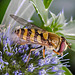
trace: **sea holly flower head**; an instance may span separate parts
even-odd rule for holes
[[[63,11],[58,14],[57,16],[53,13],[50,11],[50,13],[52,17],[50,18],[48,18],[48,12],[50,4],[52,1],[52,0],[48,2],[45,1],[47,0],[40,0],[36,1],[38,0],[34,0],[28,1],[30,0],[25,0],[21,1],[21,0],[18,1],[12,0],[9,5],[4,17],[2,23],[3,24],[5,25],[4,30],[3,32],[2,30],[2,26],[0,26],[0,31],[1,29],[0,35],[1,33],[0,40],[0,70],[1,74],[9,75],[11,74],[20,75],[24,75],[24,74],[28,75],[32,74],[47,75],[53,74],[58,75],[65,74],[66,70],[62,68],[64,67],[65,68],[70,66],[71,65],[67,65],[67,64],[69,60],[70,59],[63,59],[63,57],[64,57],[69,53],[64,54],[64,55],[59,57],[59,56],[54,53],[54,52],[49,49],[48,51],[46,48],[45,53],[45,57],[43,60],[43,53],[42,55],[43,49],[43,47],[35,50],[36,51],[32,51],[30,57],[28,64],[27,63],[28,59],[28,55],[31,49],[32,48],[36,48],[40,46],[35,44],[27,45],[29,44],[22,45],[18,45],[16,42],[15,44],[12,38],[11,40],[11,37],[15,39],[17,40],[15,41],[19,41],[16,39],[19,39],[12,34],[14,34],[14,30],[17,28],[20,29],[18,28],[23,28],[25,27],[21,25],[19,26],[18,27],[18,23],[11,19],[9,16],[7,18],[7,14],[10,15],[12,13],[21,17],[27,20],[28,20],[33,16],[34,18],[34,13],[35,11],[36,10],[39,15],[41,18],[38,23],[40,23],[39,26],[39,27],[44,29],[50,32],[53,32],[59,35],[62,35],[67,37],[65,33],[64,35],[65,29],[67,29],[67,26],[68,24],[71,25],[67,22],[66,21],[64,16],[64,12]],[[35,23],[33,18],[32,17],[33,21],[32,23]],[[36,8],[35,9],[34,11],[34,7]],[[10,10],[15,9],[12,11]],[[60,62],[65,61],[62,63]],[[69,74],[71,74],[70,71]],[[16,9],[15,7],[16,4]],[[33,8],[33,4],[34,6]],[[40,8],[41,6],[41,10]],[[70,37],[69,35],[68,37]]]
[[[29,73],[27,74],[31,73],[35,74],[33,73],[38,73],[40,75],[48,74],[48,72],[54,72],[59,73],[60,69],[62,74],[62,72],[65,72],[61,69],[62,67],[63,66],[67,66],[66,62],[61,66],[60,60],[64,60],[62,59],[63,57],[58,58],[58,56],[54,55],[56,54],[51,51],[52,50],[48,51],[48,50],[45,51],[46,55],[45,59],[42,58],[42,51],[41,52],[42,49],[41,47],[41,51],[39,48],[38,51],[37,50],[35,54],[35,51],[32,52],[29,60],[28,67],[29,68],[26,68],[26,64],[28,57],[29,49],[30,49],[28,45],[27,44],[25,45],[16,45],[18,44],[14,45],[16,44],[12,45],[14,44],[10,45],[8,44],[9,40],[10,42],[12,41],[5,38],[7,37],[3,38],[3,39],[5,43],[5,45],[2,41],[1,45],[3,45],[3,54],[1,50],[0,58],[1,56],[0,61],[1,65],[0,66],[2,71],[4,68],[7,68],[7,72],[9,73],[9,68],[11,68],[7,66],[13,66],[11,67],[16,69],[14,71],[12,68],[11,72],[12,70],[12,74],[24,74],[24,72]],[[38,53],[39,51],[39,53],[37,56],[36,54]],[[21,69],[24,68],[24,70]],[[20,71],[17,70],[18,68],[19,70]],[[37,45],[36,46],[37,48]],[[8,60],[9,59],[11,60]]]

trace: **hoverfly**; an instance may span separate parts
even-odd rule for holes
[[[69,43],[67,43],[66,39],[64,37],[60,36],[57,35],[57,34],[50,32],[49,32],[38,27],[23,19],[19,17],[14,15],[10,15],[13,19],[19,23],[28,27],[29,28],[23,28],[25,29],[22,28],[21,30],[21,28],[17,30],[15,30],[15,34],[23,41],[21,41],[18,43],[22,45],[27,44],[36,44],[41,45],[42,48],[42,45],[44,49],[43,50],[43,58],[45,58],[45,47],[49,48],[49,49],[54,51],[52,52],[56,52],[55,53],[62,56],[64,51],[67,49],[68,46],[70,49]],[[31,52],[32,51],[37,50],[35,49],[31,49],[29,53],[27,62],[28,64]]]

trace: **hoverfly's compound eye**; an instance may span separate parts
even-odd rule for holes
[[[62,41],[58,52],[61,53],[68,48],[67,47],[66,41],[64,37],[60,37],[62,38]]]
[[[62,42],[60,48],[58,52],[60,53],[64,51],[65,47],[65,42]]]

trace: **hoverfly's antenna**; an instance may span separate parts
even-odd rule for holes
[[[72,48],[68,45],[71,45],[71,43],[66,42],[66,43],[70,49]]]

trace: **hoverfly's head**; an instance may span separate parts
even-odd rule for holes
[[[59,50],[58,51],[61,55],[62,56],[64,51],[68,48],[66,47],[72,48],[69,46],[69,42],[68,44],[65,38],[61,36],[62,39]]]

